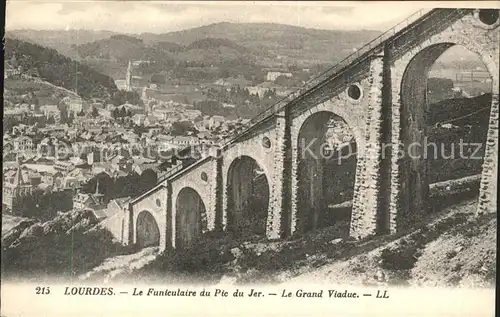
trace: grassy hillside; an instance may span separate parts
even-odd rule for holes
[[[158,47],[151,47],[144,44],[142,40],[134,37],[122,35],[114,35],[109,38],[76,46],[73,47],[81,58],[99,58],[112,60],[122,64],[126,63],[130,60],[173,60],[172,55]]]
[[[75,92],[83,98],[99,97],[104,98],[111,96],[117,89],[113,79],[107,76],[102,74],[86,65],[80,63],[60,54],[55,50],[38,45],[14,39],[8,38],[5,42],[5,59],[12,63],[16,63],[15,67],[20,66],[23,73],[29,72],[30,74],[35,75],[48,82]],[[17,61],[11,62],[14,56]]]
[[[427,122],[429,125],[433,125],[439,122],[443,122],[445,123],[456,118],[462,118],[452,123],[455,125],[463,126],[468,125],[474,125],[487,126],[489,119],[492,95],[489,93],[471,98],[456,98],[443,100],[430,105],[427,117]]]
[[[236,43],[225,39],[211,38],[196,41],[186,46],[167,42],[145,44],[142,39],[123,35],[115,35],[110,38],[72,47],[84,62],[104,71],[114,77],[123,77],[128,61],[141,60],[147,60],[154,63],[149,65],[144,64],[136,68],[136,74],[140,75],[149,74],[162,70],[166,71],[170,70],[180,63],[189,63],[198,66],[205,66],[229,64],[238,65],[253,65],[258,58],[251,50]]]
[[[64,97],[77,98],[78,96],[73,92],[63,88],[35,78],[25,78],[11,79],[9,78],[4,80],[4,107],[12,107],[16,104],[22,103],[26,103],[30,104],[33,103],[33,99],[36,99],[35,104],[37,101],[40,105],[49,104],[57,105]],[[29,94],[25,93],[29,92]]]
[[[89,271],[108,257],[124,253],[123,249],[113,238],[109,231],[96,226],[98,222],[93,213],[89,211],[74,210],[62,214],[49,221],[41,223],[34,220],[16,219],[3,215],[3,221],[8,220],[11,224],[7,226],[2,226],[2,273],[9,278],[23,277],[37,280],[55,276],[60,277],[71,277],[79,273]]]

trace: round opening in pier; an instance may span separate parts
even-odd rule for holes
[[[355,101],[359,101],[361,99],[362,95],[362,91],[361,87],[357,84],[353,84],[349,86],[347,93],[349,97],[350,98]]]
[[[490,26],[493,25],[498,22],[499,18],[499,10],[491,9],[481,9],[478,14],[479,20],[483,23]]]
[[[264,137],[262,140],[262,146],[265,148],[270,148],[271,146],[271,142],[269,138],[268,137]]]

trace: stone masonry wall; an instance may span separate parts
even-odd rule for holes
[[[172,223],[172,241],[175,248],[175,240],[176,235],[175,230],[176,226],[177,202],[181,190],[185,188],[192,188],[201,198],[205,207],[205,214],[201,214],[201,221],[207,225],[203,227],[203,233],[215,230],[217,221],[216,216],[216,205],[217,199],[216,195],[217,181],[217,159],[214,157],[190,169],[184,173],[171,180],[172,200],[172,211],[170,215]],[[207,175],[206,180],[201,179],[204,172]]]
[[[383,75],[383,67],[384,59],[383,55],[377,55],[371,62],[370,68],[369,87],[367,114],[364,135],[364,147],[360,147],[358,151],[358,164],[356,174],[355,191],[353,201],[353,210],[351,220],[350,235],[358,238],[368,236],[376,233],[379,213],[384,211],[379,209],[379,196],[381,191],[380,187],[382,150],[382,123],[384,119],[382,115],[383,99],[382,101]]]
[[[404,74],[409,64],[417,54],[425,49],[432,50],[438,44],[458,44],[479,55],[492,77],[492,104],[486,151],[484,161],[480,192],[479,212],[496,211],[496,186],[498,165],[497,161],[498,143],[498,102],[499,40],[498,24],[495,28],[486,27],[471,13],[460,18],[452,23],[445,21],[446,27],[436,27],[441,24],[437,23],[435,29],[429,28],[425,34],[421,33],[417,36],[407,38],[410,43],[404,43],[404,48],[396,46],[392,48],[395,58],[391,61],[392,87],[392,98],[393,102],[392,113],[392,152],[396,154],[405,141],[400,133],[402,124],[407,124],[405,114],[401,112],[401,97],[405,88],[401,84]],[[392,233],[404,230],[405,224],[403,215],[414,211],[408,211],[403,199],[407,180],[403,176],[404,162],[398,155],[393,155],[391,165],[390,223],[390,228]]]
[[[301,154],[299,151],[299,136],[301,129],[308,118],[317,112],[324,111],[330,112],[343,118],[351,129],[354,135],[357,145],[358,150],[365,148],[365,139],[363,136],[366,124],[366,117],[369,104],[369,99],[366,95],[371,86],[369,76],[370,68],[369,63],[357,65],[357,68],[352,70],[352,76],[347,76],[353,81],[347,82],[337,82],[338,87],[334,90],[341,92],[332,98],[324,102],[315,105],[311,105],[307,110],[299,114],[295,113],[291,121],[291,142],[292,146],[291,157],[292,161],[291,182],[291,209],[289,222],[291,235],[302,230],[297,227],[299,220],[298,199],[299,195],[298,164]],[[349,98],[346,91],[350,84],[358,83],[362,90],[362,95],[360,99],[356,101]],[[354,196],[357,205],[359,199],[357,194],[360,187],[355,185],[355,191]],[[360,181],[360,169],[358,165],[356,175],[356,184]],[[356,209],[353,205],[353,214]]]
[[[160,231],[160,250],[165,250],[169,247],[167,244],[167,235],[169,235],[171,231],[167,224],[167,205],[166,207],[167,189],[163,186],[159,186],[159,188],[153,191],[148,195],[132,203],[131,202],[133,227],[131,240],[135,245],[137,241],[137,218],[142,211],[148,211],[154,218]]]
[[[480,56],[492,77],[492,104],[480,190],[478,209],[480,213],[496,211],[497,190],[498,152],[499,49],[500,41],[499,22],[489,27],[479,21],[477,14],[472,11],[438,10],[434,16],[415,25],[410,29],[385,44],[385,51],[372,52],[371,57],[357,64],[353,65],[342,74],[310,91],[307,95],[295,101],[286,109],[286,113],[278,113],[275,117],[274,126],[258,126],[253,134],[222,150],[219,156],[187,171],[179,177],[131,204],[131,241],[135,242],[135,226],[138,213],[146,209],[154,216],[160,229],[160,248],[165,249],[175,241],[175,202],[178,194],[185,186],[195,189],[206,204],[207,230],[223,230],[227,227],[228,199],[228,176],[232,163],[241,156],[248,156],[254,159],[264,171],[269,184],[270,196],[266,231],[268,238],[275,239],[298,232],[298,187],[299,133],[306,120],[317,112],[326,111],[341,116],[353,131],[357,144],[358,153],[351,227],[351,236],[362,237],[373,234],[385,221],[392,234],[405,228],[405,216],[409,212],[405,197],[408,179],[404,171],[405,163],[398,154],[407,141],[401,131],[408,123],[408,113],[402,110],[402,97],[408,87],[402,87],[403,76],[410,63],[419,52],[429,49],[429,56],[433,57],[445,45],[456,44],[461,45]],[[390,160],[383,169],[381,158],[383,140],[390,142]],[[347,97],[347,87],[356,83],[363,93],[358,101]],[[270,139],[270,147],[263,147],[263,138]],[[381,174],[390,172],[388,179],[381,182]],[[382,196],[387,194],[388,213]],[[201,172],[207,173],[207,182],[201,179]],[[419,65],[426,68],[431,65]],[[380,205],[381,198],[385,205]]]
[[[251,138],[238,143],[227,149],[222,154],[222,164],[221,168],[222,174],[222,210],[222,226],[223,230],[227,230],[228,202],[228,180],[231,166],[237,159],[243,156],[248,156],[256,161],[260,168],[262,168],[266,176],[269,185],[270,197],[270,201],[268,211],[268,215],[273,215],[273,205],[271,202],[275,188],[274,178],[272,177],[274,169],[274,161],[276,133],[274,129],[261,131]],[[271,145],[268,149],[262,146],[262,140],[266,137],[271,141]]]
[[[268,215],[266,231],[268,239],[278,239],[284,237],[287,232],[287,217],[290,211],[290,194],[291,190],[290,185],[291,154],[290,149],[290,133],[289,112],[282,111],[276,115],[274,146],[274,167],[272,175],[272,186],[269,203],[271,207]]]

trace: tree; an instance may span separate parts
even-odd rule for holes
[[[170,134],[174,136],[178,136],[185,135],[189,131],[197,132],[192,122],[188,121],[179,121],[173,123],[170,130]]]
[[[142,99],[138,93],[134,91],[129,92],[122,90],[115,92],[112,97],[112,102],[115,106],[119,106],[127,102],[141,106],[143,105]]]
[[[166,79],[165,75],[159,74],[152,74],[150,82],[159,85],[164,84],[166,83]]]
[[[94,106],[92,106],[92,111],[91,113],[92,117],[96,118],[97,117],[99,116],[99,112],[97,108]]]
[[[114,108],[111,114],[114,119],[117,119],[119,116],[120,115],[119,112],[118,108]]]
[[[119,111],[119,115],[117,115],[121,118],[123,118],[127,116],[127,109],[125,107],[121,107]]]
[[[66,105],[60,105],[58,106],[60,113],[60,122],[63,123],[67,123],[68,121],[69,114]]]
[[[230,77],[230,73],[228,69],[225,68],[221,70],[220,73],[220,77],[225,79]]]
[[[290,86],[292,81],[291,80],[289,77],[282,75],[281,75],[277,77],[274,82],[275,83],[278,85],[283,86]]]

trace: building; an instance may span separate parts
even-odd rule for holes
[[[132,116],[132,121],[133,119],[134,124],[139,125],[144,125],[145,119],[146,119],[146,115],[142,114],[136,114]]]
[[[213,129],[219,127],[226,121],[225,117],[216,115],[211,117],[210,118],[207,123],[207,125],[209,129]]]
[[[35,148],[34,144],[32,139],[26,136],[21,136],[17,138],[14,138],[12,141],[13,148],[15,151],[24,152],[33,152]]]
[[[274,91],[278,97],[284,97],[288,95],[294,91],[283,87],[270,82],[265,82],[255,86],[247,86],[246,88],[249,92],[249,93],[253,95],[257,95],[262,99],[267,91]]]
[[[174,118],[179,117],[179,112],[171,109],[160,108],[156,108],[150,113],[154,116],[160,119],[161,120],[166,120],[170,118]]]
[[[142,107],[135,105],[127,103],[121,105],[116,108],[117,109],[120,111],[124,111],[123,108],[127,111],[131,113],[132,115],[139,114],[143,114],[145,113],[145,109]]]
[[[21,67],[19,66],[16,68],[12,67],[8,65],[7,66],[4,73],[4,79],[12,78],[17,77],[19,77],[21,74]]]
[[[44,105],[40,107],[40,109],[47,119],[51,117],[54,118],[55,122],[60,122],[60,111],[57,105]]]
[[[99,114],[100,116],[105,118],[108,119],[112,119],[112,111],[111,111],[108,109],[98,109]]]
[[[223,78],[216,80],[214,83],[215,86],[225,87],[227,88],[241,86],[239,87],[244,87],[250,84],[252,82],[242,77],[244,76],[240,76],[237,78],[231,78],[233,77],[223,79]]]
[[[62,172],[58,171],[54,171],[48,170],[47,171],[41,172],[42,182],[46,184],[58,187],[60,185],[58,181],[59,180],[63,178],[63,176]]]
[[[55,169],[65,173],[67,173],[75,169],[75,164],[69,161],[57,161],[55,162],[54,163],[54,167]]]
[[[17,167],[12,177],[4,176],[3,187],[2,208],[8,212],[12,213],[14,215],[18,215],[22,216],[21,204],[24,197],[33,193],[34,187],[28,182],[24,182],[19,158],[18,156],[17,161]]]
[[[11,118],[19,120],[22,119],[23,115],[28,112],[17,108],[9,108],[4,110],[4,120],[8,118]]]
[[[180,147],[189,146],[198,145],[200,144],[200,140],[196,137],[192,136],[177,136],[172,139],[172,144]]]
[[[146,134],[150,136],[155,136],[159,134],[163,131],[163,127],[161,126],[155,125],[157,126],[150,126],[146,129],[148,130]]]
[[[156,116],[150,115],[148,117],[147,115],[145,119],[144,120],[144,125],[147,126],[153,126],[158,123],[158,118]]]
[[[132,172],[133,163],[134,163],[133,159],[130,157],[126,157],[123,155],[114,155],[107,161],[112,164],[111,165],[114,170],[121,171],[128,173]]]
[[[82,112],[84,109],[83,103],[81,99],[70,99],[68,103],[68,111],[74,113],[72,114],[76,114]]]
[[[109,230],[116,240],[125,245],[128,244],[129,221],[128,216],[128,203],[131,201],[131,197],[126,197],[122,198],[118,198],[110,201],[107,206],[106,211],[104,215],[106,217],[101,221],[101,226]]]
[[[185,109],[182,113],[183,117],[189,120],[194,120],[202,116],[202,112],[199,110],[192,109],[194,110]]]
[[[104,202],[104,195],[99,192],[99,182],[97,182],[96,191],[94,194],[88,194],[79,192],[75,196],[73,200],[73,207],[76,209],[86,209],[99,210],[103,209],[107,206]]]
[[[105,208],[104,199],[104,195],[100,194],[91,194],[77,193],[74,198],[73,201],[73,207],[76,209],[86,209],[99,210]]]
[[[289,72],[281,71],[268,71],[266,76],[266,80],[269,81],[274,81],[280,76],[284,76],[289,78],[293,76],[293,74]]]

